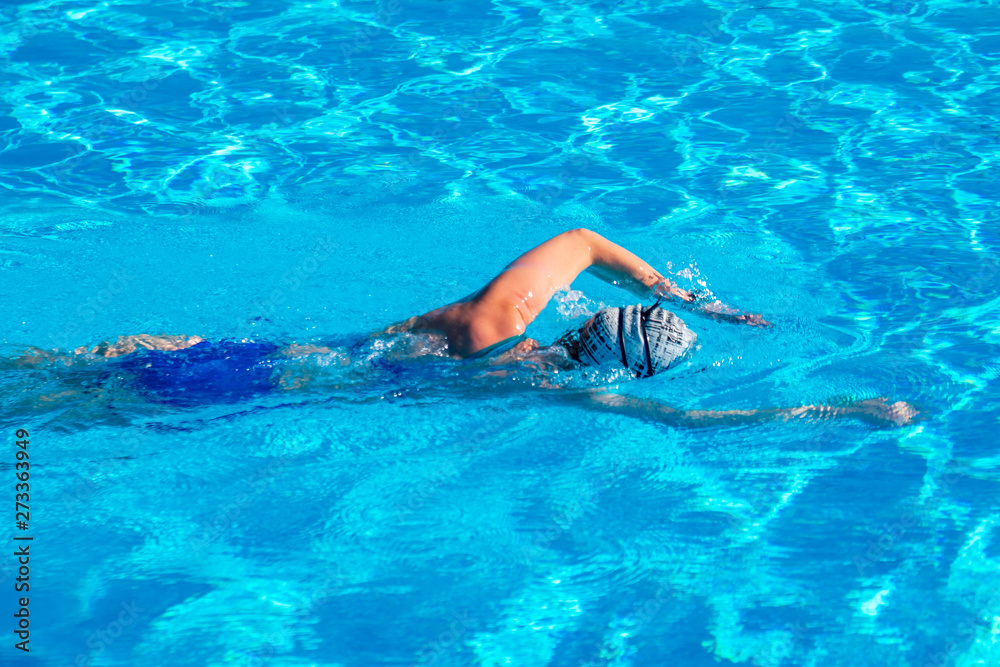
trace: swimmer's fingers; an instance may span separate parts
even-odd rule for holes
[[[680,288],[665,278],[662,282],[658,283],[654,286],[654,292],[656,296],[664,297],[668,299],[675,296],[687,302],[694,302],[696,297],[690,292]]]
[[[673,286],[670,291],[673,295],[677,296],[683,300],[690,303],[695,301],[696,297],[692,293],[688,291],[675,286]]]

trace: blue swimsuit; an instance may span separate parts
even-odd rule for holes
[[[180,405],[191,405],[212,402],[234,402],[271,391],[278,386],[276,365],[279,360],[272,355],[280,349],[278,345],[267,341],[255,341],[243,342],[222,340],[218,341],[203,341],[187,348],[173,351],[143,350],[111,360],[116,368],[125,371],[135,383],[141,393],[151,393],[158,401]]]
[[[139,392],[159,402],[181,406],[236,402],[271,392],[279,386],[279,366],[285,359],[274,354],[282,347],[269,341],[204,341],[180,350],[166,351],[144,349],[108,360],[114,370],[123,373]],[[389,372],[389,377],[396,381],[410,373],[427,374],[422,364],[407,364],[375,357],[369,361],[372,368]],[[470,355],[465,361],[472,361],[506,352],[526,338],[524,334],[501,341]],[[354,343],[348,347],[359,347],[365,338],[348,337],[336,343]]]

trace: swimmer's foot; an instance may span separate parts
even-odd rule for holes
[[[885,396],[860,402],[855,407],[864,416],[881,424],[890,423],[896,426],[904,426],[913,423],[920,412],[911,404],[904,401],[897,401],[890,404]]]
[[[19,357],[8,358],[0,359],[0,368],[31,368],[41,366],[63,358],[37,347],[32,346],[27,349],[25,354]]]

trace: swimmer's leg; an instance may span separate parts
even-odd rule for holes
[[[50,352],[34,346],[29,346],[25,354],[17,357],[3,357],[0,361],[0,369],[25,368],[34,368],[46,364],[57,362],[62,362],[68,365],[73,361],[71,355],[61,355],[54,352]]]
[[[313,377],[313,373],[308,366],[300,366],[299,368],[289,367],[282,372],[278,379],[278,383],[281,388],[287,391],[306,388]],[[329,354],[332,350],[328,347],[324,346],[291,344],[279,350],[277,354],[290,359],[304,359],[314,354]]]

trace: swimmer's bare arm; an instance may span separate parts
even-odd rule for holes
[[[589,230],[579,230],[585,233],[588,242],[591,261],[588,271],[593,275],[606,282],[621,287],[642,298],[657,294],[668,298],[677,297],[685,301],[693,301],[694,296],[673,284],[639,257],[622,247]]]
[[[706,299],[678,287],[654,270],[649,268],[637,257],[626,250],[595,234],[597,238],[594,246],[595,260],[589,272],[605,281],[625,288],[641,297],[649,296],[651,292],[658,296],[668,298],[677,297],[676,302],[686,309],[713,319],[754,326],[772,326],[761,315],[744,312],[727,306],[717,299]]]
[[[48,351],[32,346],[25,355],[4,360],[5,365],[17,367],[32,367],[56,362],[71,364],[76,356],[89,354],[111,358],[129,354],[140,348],[154,350],[171,351],[184,349],[203,341],[202,337],[180,335],[174,336],[141,334],[130,336],[121,336],[113,343],[105,341],[91,348],[84,346],[76,348],[72,354],[63,354],[57,351]]]
[[[542,311],[556,291],[571,284],[582,271],[590,269],[594,275],[643,297],[658,294],[693,300],[694,296],[672,284],[646,262],[626,249],[589,230],[580,228],[561,233],[520,256],[473,298],[473,302],[511,304],[520,312],[526,326]]]
[[[174,351],[187,348],[205,340],[199,336],[171,335],[156,335],[140,334],[128,336],[120,336],[115,343],[103,342],[89,350],[85,347],[80,347],[74,350],[74,354],[93,354],[110,358],[132,353],[140,347],[152,350],[169,351]]]
[[[677,302],[688,310],[714,319],[756,326],[771,326],[761,315],[744,312],[727,306],[717,299],[698,299],[697,295],[680,288],[665,278],[632,253],[591,231],[591,252],[593,263],[589,270],[592,274],[606,282],[620,286],[643,298],[653,294],[667,298],[677,297]]]
[[[685,300],[680,305],[691,312],[713,319],[732,323],[763,327],[771,327],[772,323],[765,320],[761,314],[750,313],[727,306],[717,299],[704,297],[700,295],[692,295],[693,299],[689,301]]]
[[[901,400],[890,404],[885,398],[867,400],[846,406],[811,405],[788,408],[712,411],[700,410],[682,411],[650,399],[641,399],[603,391],[586,393],[590,406],[612,412],[625,414],[675,426],[702,427],[718,425],[731,426],[775,420],[786,421],[794,419],[803,419],[812,421],[842,418],[853,418],[878,426],[902,426],[912,423],[919,413],[914,406]]]
[[[726,306],[717,300],[696,303],[696,296],[672,283],[638,256],[592,231],[581,228],[562,233],[520,256],[473,298],[474,300],[491,301],[495,303],[513,303],[520,313],[526,325],[531,322],[550,300],[555,291],[570,284],[583,270],[588,270],[598,278],[621,287],[641,297],[656,295],[676,300],[687,309],[715,319],[758,326],[770,326],[761,316],[740,311]]]

